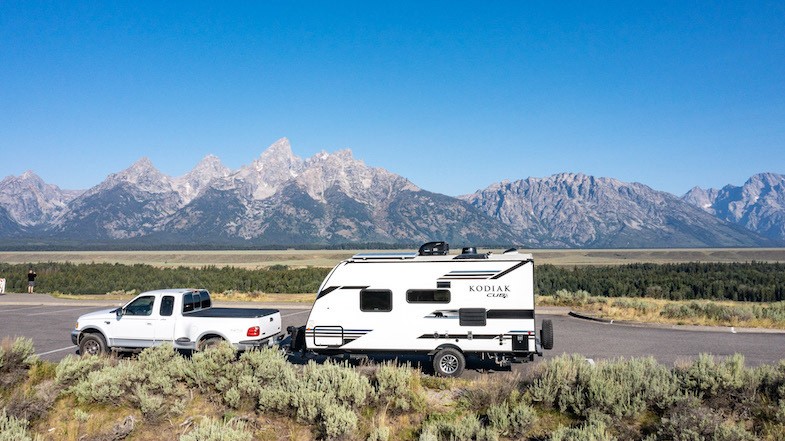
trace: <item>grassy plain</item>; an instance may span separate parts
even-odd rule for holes
[[[258,269],[276,265],[286,265],[292,268],[315,267],[330,267],[360,251],[352,250],[223,250],[219,251],[47,251],[25,252],[0,252],[0,261],[12,264],[50,262],[95,263],[146,264],[161,267],[199,267],[211,265],[220,267],[229,266],[251,269]],[[536,263],[562,266],[619,265],[634,263],[658,263],[709,262],[785,262],[785,248],[707,248],[703,249],[576,249],[572,250],[526,249],[520,251],[533,254]],[[489,250],[496,253],[502,250]]]

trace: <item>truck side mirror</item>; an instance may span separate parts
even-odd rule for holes
[[[119,319],[123,316],[124,312],[123,313],[123,308],[120,307],[115,310],[117,318],[118,319]]]

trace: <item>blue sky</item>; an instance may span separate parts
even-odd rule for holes
[[[182,175],[207,154],[216,154],[231,169],[249,163],[279,137],[288,137],[297,156],[348,148],[368,164],[399,173],[425,189],[451,195],[469,193],[496,182],[570,171],[634,181],[680,195],[693,186],[712,187],[742,183],[754,172],[785,173],[785,3],[779,2],[408,2],[63,2],[1,1],[0,6],[0,177],[31,170],[62,188],[88,188],[146,155],[166,174]]]

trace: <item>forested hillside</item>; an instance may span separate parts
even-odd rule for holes
[[[537,294],[552,294],[559,290],[577,291],[582,289],[593,295],[616,297],[625,296],[658,298],[678,300],[701,299],[721,299],[760,302],[785,301],[785,264],[752,262],[743,263],[632,264],[628,265],[566,268],[549,265],[535,266],[535,290]],[[27,283],[26,275],[28,268],[34,268],[38,275],[37,292],[58,292],[72,294],[98,294],[121,291],[134,292],[173,287],[200,287],[215,292],[315,293],[330,269],[324,268],[310,268],[290,269],[279,264],[261,270],[208,266],[197,268],[188,267],[160,268],[148,265],[46,263],[38,264],[0,265],[0,277],[7,278],[7,292],[25,292]]]

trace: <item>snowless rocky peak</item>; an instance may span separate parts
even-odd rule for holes
[[[153,164],[149,158],[143,157],[136,162],[130,167],[118,173],[110,175],[104,183],[115,185],[121,182],[125,182],[137,185],[140,189],[154,193],[171,190],[171,179],[159,171]]]
[[[82,191],[62,190],[55,185],[45,183],[41,178],[29,169],[19,176],[9,176],[0,181],[0,205],[6,208],[15,221],[21,225],[30,226],[39,224],[46,221],[57,213],[65,209],[67,203],[79,195]]]
[[[369,167],[362,161],[354,158],[350,149],[344,149],[331,154],[322,151],[306,161],[306,166],[303,172],[297,179],[298,183],[314,200],[325,201],[325,193],[329,188],[334,188],[356,200],[367,204],[374,205],[387,199],[396,192],[404,190],[413,191],[421,190],[404,178],[381,168]]]
[[[232,178],[243,181],[253,198],[257,200],[265,199],[275,194],[281,184],[299,175],[303,168],[304,161],[292,153],[290,143],[287,138],[281,138],[265,150],[260,157],[247,166],[242,167]]]
[[[231,170],[224,165],[217,156],[211,154],[204,157],[191,171],[173,181],[176,189],[186,203],[189,202],[199,195],[202,190],[209,187],[211,183],[219,179],[226,178],[231,174]]]
[[[719,192],[719,190],[711,188],[712,189],[705,189],[695,186],[682,197],[683,200],[708,212],[714,214],[713,204],[714,204]]]

